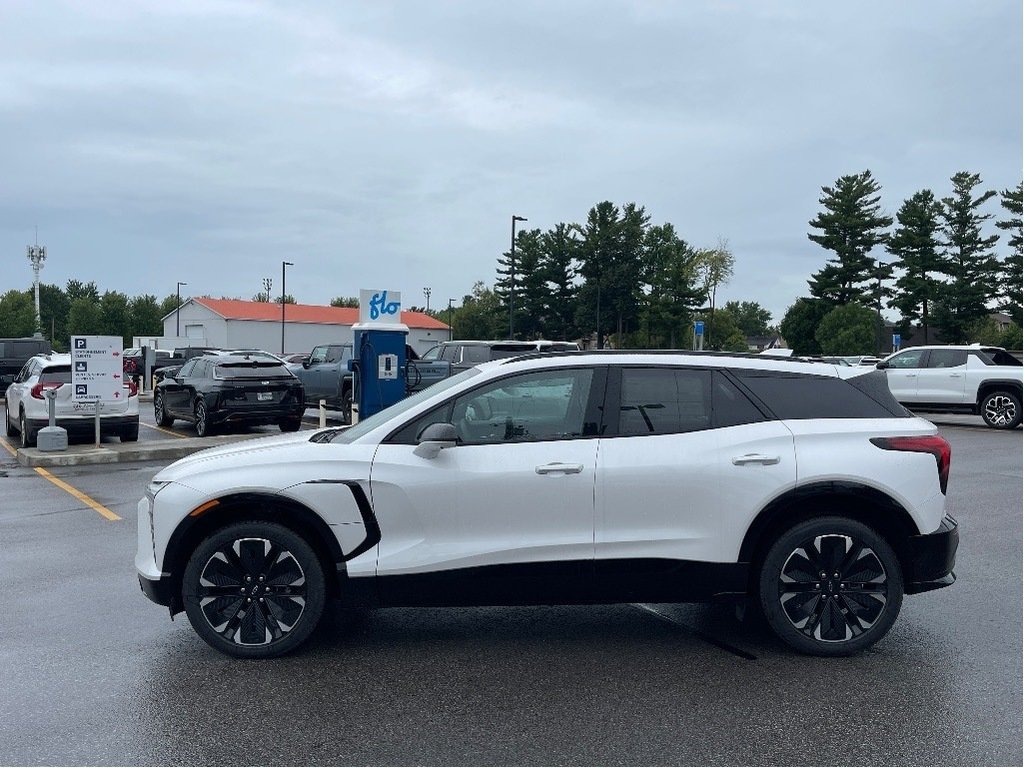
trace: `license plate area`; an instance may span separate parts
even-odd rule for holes
[[[274,394],[271,392],[258,392],[257,395],[257,400],[262,402],[263,401],[274,401]]]

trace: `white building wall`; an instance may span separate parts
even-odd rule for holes
[[[225,319],[199,304],[189,303],[180,308],[180,320],[176,321],[176,313],[173,312],[164,319],[164,336],[188,338],[196,346],[224,347],[227,341],[227,323]],[[180,333],[176,331],[180,323]]]

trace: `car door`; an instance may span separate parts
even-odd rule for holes
[[[614,368],[609,377],[608,431],[600,438],[596,503],[595,566],[599,599],[668,601],[706,598],[716,590],[744,592],[743,572],[735,566],[741,539],[752,519],[773,496],[796,483],[796,468],[793,435],[780,421],[768,418],[722,371],[685,367],[629,367]]]
[[[927,359],[926,366],[918,369],[918,377],[916,401],[921,402],[943,404],[963,404],[966,385],[967,349],[931,349]]]
[[[194,358],[182,366],[172,377],[164,379],[159,386],[165,412],[183,418],[192,418],[191,400],[189,396],[188,384],[197,362]]]
[[[918,402],[918,378],[926,363],[928,349],[910,349],[890,357],[886,362],[885,370],[890,390],[898,401],[907,403]]]
[[[379,445],[369,474],[372,502],[381,530],[377,570],[380,595],[386,604],[507,604],[582,599],[592,586],[594,499],[599,405],[604,386],[604,367],[571,367],[508,375],[484,384],[432,410]],[[416,437],[430,422],[454,423],[460,442],[429,459],[416,455]]]

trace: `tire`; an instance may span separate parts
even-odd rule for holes
[[[162,427],[169,427],[174,423],[174,418],[167,413],[164,408],[162,394],[158,391],[154,396],[154,414],[156,423]]]
[[[982,400],[980,407],[981,416],[987,426],[997,429],[1013,429],[1020,425],[1022,420],[1022,410],[1021,397],[1013,391],[1007,390],[999,390],[988,393]]]
[[[341,412],[344,423],[351,424],[352,415],[353,391],[350,386],[343,391],[341,401]]]
[[[119,435],[121,443],[133,442],[137,442],[139,437],[139,427],[137,423],[136,425],[123,429]]]
[[[300,417],[295,419],[287,419],[283,420],[278,424],[282,432],[297,432],[301,427],[302,422]]]
[[[211,427],[208,421],[208,410],[204,399],[198,399],[195,405],[195,429],[198,437],[205,437],[211,435]]]
[[[794,649],[807,654],[823,656],[847,656],[869,648],[888,632],[899,613],[903,596],[902,572],[893,550],[881,536],[868,526],[847,518],[835,516],[817,518],[798,524],[781,534],[767,552],[761,565],[758,584],[762,611],[775,634]]]
[[[27,426],[26,417],[23,409],[19,417],[19,423],[21,438],[21,446],[24,448],[29,448],[35,446],[36,442],[36,433]]]
[[[199,544],[191,555],[183,575],[182,596],[186,614],[195,631],[212,647],[231,656],[246,658],[272,658],[291,651],[306,640],[319,623],[325,605],[326,589],[323,568],[309,543],[293,531],[274,522],[247,521],[232,524],[215,532]]]
[[[9,408],[5,403],[5,419],[6,437],[12,437],[20,433],[18,428],[14,427],[11,422]]]

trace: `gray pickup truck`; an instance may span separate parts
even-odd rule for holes
[[[326,401],[327,407],[341,412],[345,421],[350,422],[353,393],[353,375],[348,369],[348,362],[353,358],[353,344],[326,344],[317,346],[303,362],[289,364],[288,368],[304,385],[306,403],[308,407],[318,407],[321,399]],[[451,375],[452,367],[450,362],[439,360],[428,361],[420,359],[419,355],[407,344],[406,349],[407,364],[405,373],[407,393],[419,391]]]

